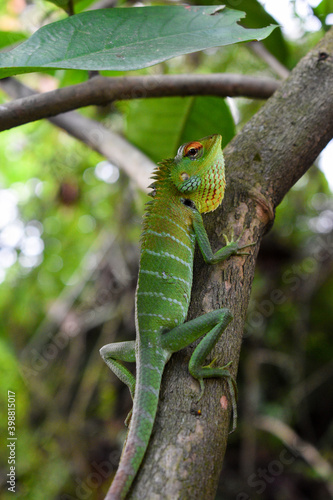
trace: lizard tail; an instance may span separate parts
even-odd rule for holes
[[[144,365],[137,374],[137,382],[129,431],[118,469],[113,481],[104,500],[121,500],[125,498],[138,471],[148,446],[154,423],[158,405],[159,393],[163,371],[165,364],[164,360],[157,364],[148,363],[146,359]],[[142,363],[137,363],[137,368],[142,366]]]

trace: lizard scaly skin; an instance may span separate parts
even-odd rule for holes
[[[232,393],[234,381],[226,367],[204,366],[204,360],[216,343],[233,316],[227,308],[214,311],[185,323],[191,295],[194,251],[196,240],[207,263],[216,263],[236,254],[240,249],[239,240],[230,242],[213,255],[200,214],[215,210],[222,202],[225,186],[224,162],[220,135],[213,135],[203,139],[182,145],[175,158],[163,161],[154,173],[152,201],[148,202],[143,227],[140,264],[136,296],[136,341],[109,344],[101,349],[101,354],[106,363],[129,388],[134,399],[130,428],[118,470],[105,500],[117,500],[125,498],[139,469],[149,442],[156,414],[163,370],[172,353],[179,350],[205,335],[193,353],[189,366],[190,373],[200,382],[201,396],[204,389],[203,378],[216,377],[227,377]],[[124,361],[136,361],[136,380],[122,363]]]

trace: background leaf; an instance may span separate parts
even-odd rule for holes
[[[0,31],[0,49],[4,48],[22,41],[26,40],[27,36],[23,33],[19,32],[7,31]]]
[[[333,13],[333,0],[322,0],[316,7],[312,7],[312,8],[314,15],[316,15],[323,25],[325,29],[326,29],[330,28],[328,24],[326,24],[327,19],[326,19],[328,15]]]
[[[233,5],[235,4],[234,0],[225,0],[226,5],[236,9],[239,8],[246,13],[246,18],[240,23],[247,28],[257,28],[269,24],[277,22],[264,8],[257,0],[248,0],[245,2],[240,1],[238,5]],[[271,37],[264,40],[263,43],[268,50],[282,63],[289,67],[289,51],[288,46],[282,34],[281,28],[278,26],[273,32]]]
[[[276,20],[271,16],[257,0],[246,0],[246,2],[242,0],[225,0],[225,5],[229,8],[234,9],[246,14],[246,18],[242,20],[240,24],[246,28],[258,28],[272,24],[278,24]],[[281,62],[289,67],[290,66],[289,47],[284,38],[280,27],[276,25],[276,28],[268,38],[263,39],[263,43],[268,50]],[[219,4],[219,0],[200,0],[200,4],[209,5],[215,5]]]
[[[229,108],[224,99],[213,97],[194,97],[182,98],[169,98],[138,100],[129,102],[129,111],[127,117],[127,138],[147,154],[156,162],[175,155],[179,146],[184,143],[204,137],[213,133],[220,133],[223,138],[223,148],[230,141],[235,134],[235,125]]]
[[[220,11],[218,7],[181,6],[151,7],[125,9],[121,8],[96,10],[82,13],[48,25],[41,28],[27,41],[11,51],[0,56],[0,78],[15,74],[51,68],[67,68],[97,70],[132,70],[156,64],[178,55],[185,54],[212,47],[226,45],[238,42],[264,38],[270,34],[274,26],[258,29],[245,29],[236,23],[245,13],[224,8]]]

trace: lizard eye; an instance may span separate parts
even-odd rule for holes
[[[203,153],[203,146],[200,142],[194,141],[195,142],[188,143],[184,148],[183,152],[183,156],[186,157],[191,158],[189,159],[194,160],[201,157]]]
[[[197,149],[195,148],[190,148],[192,149],[188,150],[185,156],[189,157],[193,157],[196,156],[197,153]]]

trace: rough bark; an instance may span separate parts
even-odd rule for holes
[[[333,30],[329,31],[321,42],[303,58],[281,87],[246,125],[225,150],[227,177],[227,191],[222,208],[204,219],[214,251],[222,245],[224,232],[230,236],[233,227],[237,236],[245,228],[243,242],[257,242],[249,257],[234,257],[225,263],[210,267],[204,264],[200,256],[196,258],[190,318],[223,306],[230,308],[235,318],[218,344],[211,358],[217,357],[220,366],[233,359],[232,372],[236,376],[244,323],[254,272],[257,251],[262,237],[272,223],[275,208],[295,182],[306,172],[333,135]],[[172,357],[167,366],[162,387],[160,404],[152,438],[142,467],[132,490],[131,499],[214,499],[228,438],[230,407],[225,408],[228,395],[226,383],[216,380],[207,381],[205,393],[199,405],[194,402],[198,393],[198,386],[188,373],[188,360],[195,347],[191,346]]]

